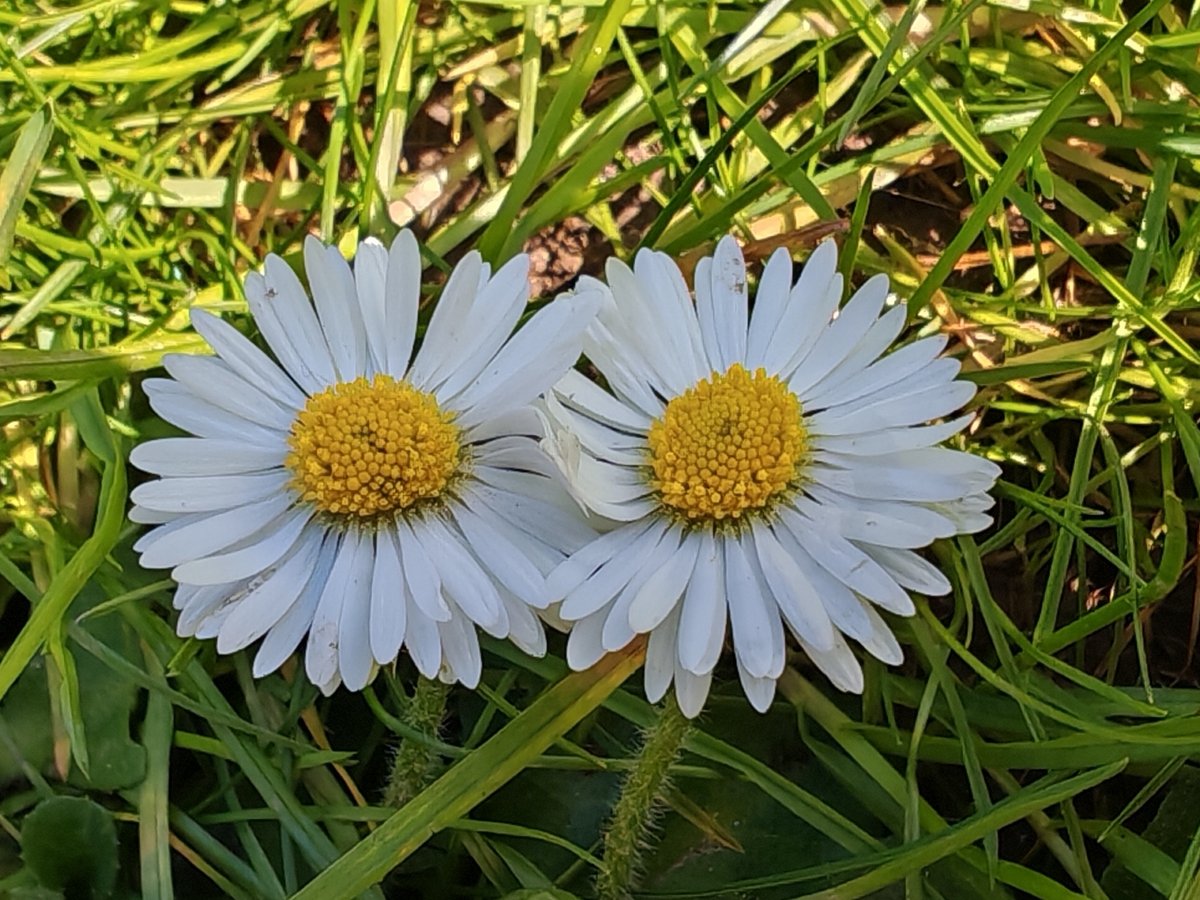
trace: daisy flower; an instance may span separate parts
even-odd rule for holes
[[[744,261],[736,242],[728,236],[696,267],[694,304],[679,269],[664,254],[642,250],[633,269],[610,259],[606,286],[588,282],[606,298],[585,339],[584,352],[609,385],[607,392],[572,370],[555,387],[542,406],[550,427],[544,444],[563,470],[579,503],[616,526],[560,564],[547,579],[564,619],[574,622],[568,645],[568,662],[578,670],[649,632],[644,686],[655,703],[673,681],[681,710],[694,717],[704,704],[729,625],[741,685],[755,709],[767,709],[785,664],[785,629],[838,688],[860,693],[864,676],[847,637],[889,665],[901,662],[902,651],[878,609],[906,617],[915,611],[908,590],[936,596],[951,590],[947,578],[914,551],[939,538],[986,528],[997,465],[967,453],[935,446],[967,426],[970,415],[930,425],[970,401],[976,388],[956,379],[960,363],[940,356],[948,339],[935,335],[886,353],[906,323],[903,305],[885,311],[887,277],[874,276],[838,311],[843,286],[832,241],[819,246],[794,285],[788,252],[779,249],[767,263],[750,313]]]
[[[131,455],[135,466],[161,477],[134,489],[132,519],[157,525],[136,543],[144,567],[172,569],[180,635],[216,639],[218,652],[232,653],[262,638],[252,669],[257,677],[273,671],[304,641],[307,676],[328,695],[340,684],[359,690],[405,646],[421,674],[475,686],[482,663],[475,626],[540,656],[546,641],[535,609],[550,603],[544,574],[593,536],[569,497],[553,480],[558,473],[538,445],[541,422],[531,403],[573,365],[601,298],[595,290],[558,298],[512,334],[528,300],[528,257],[518,256],[494,273],[473,251],[454,268],[415,353],[421,267],[416,239],[405,230],[388,249],[373,238],[359,245],[353,269],[336,249],[309,238],[303,249],[313,303],[292,268],[274,254],[244,282],[249,307],[274,360],[216,315],[193,309],[192,324],[217,352],[215,357],[169,355],[163,362],[171,378],[144,382],[151,406],[165,420],[194,435],[143,442]]]

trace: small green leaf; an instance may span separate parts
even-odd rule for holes
[[[16,228],[16,223],[33,180],[41,164],[54,132],[53,126],[45,109],[39,109],[22,126],[12,153],[0,176],[0,273],[8,260]]]
[[[118,869],[116,831],[110,814],[102,807],[87,798],[60,797],[44,800],[24,821],[21,833],[22,854],[26,863],[44,887],[61,891],[67,900],[102,900],[112,894]]]

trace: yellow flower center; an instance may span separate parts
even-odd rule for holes
[[[736,520],[748,510],[761,509],[796,480],[797,468],[807,447],[799,401],[783,382],[760,368],[752,374],[736,363],[723,374],[714,373],[668,403],[662,416],[653,422],[647,435],[653,473],[651,485],[658,492],[660,502],[688,520]]]
[[[364,378],[334,385],[311,397],[292,425],[288,441],[291,450],[285,462],[293,474],[292,487],[325,513],[348,518],[369,519],[397,513],[440,496],[460,466],[462,451],[459,429],[451,423],[451,415],[441,410],[433,396],[380,373],[369,382]]]

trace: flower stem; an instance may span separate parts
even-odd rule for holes
[[[597,878],[597,893],[601,900],[622,900],[628,896],[638,874],[646,837],[657,815],[660,798],[667,783],[669,768],[678,756],[690,729],[690,721],[684,716],[671,692],[668,696],[656,723],[647,730],[641,750],[623,786],[612,815],[604,841],[604,867]]]
[[[405,737],[396,751],[384,796],[385,806],[402,807],[434,779],[439,763],[436,751],[426,744]],[[412,695],[403,706],[399,716],[405,723],[430,737],[437,738],[445,713],[448,685],[420,676]]]

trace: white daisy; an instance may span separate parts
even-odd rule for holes
[[[181,636],[216,637],[219,652],[234,652],[263,637],[252,668],[257,677],[275,670],[307,636],[307,676],[328,695],[341,683],[359,690],[405,646],[421,674],[475,686],[482,666],[475,625],[538,656],[546,649],[537,609],[551,602],[544,574],[594,536],[569,498],[554,482],[557,471],[538,446],[541,423],[531,404],[573,365],[602,296],[596,290],[558,298],[512,334],[528,300],[527,256],[516,257],[495,273],[472,251],[454,269],[415,352],[421,265],[416,240],[405,230],[389,248],[372,239],[359,245],[353,269],[336,249],[309,238],[303,257],[316,308],[290,266],[274,255],[244,282],[247,302],[276,363],[228,323],[195,309],[191,321],[216,351],[217,357],[169,356],[163,361],[172,378],[144,382],[151,405],[161,417],[195,436],[152,440],[134,449],[132,462],[161,478],[134,489],[132,519],[158,525],[136,543],[143,566],[173,570]]]
[[[606,380],[611,393],[570,371],[544,401],[550,431],[544,443],[561,467],[582,506],[617,525],[557,567],[547,581],[564,619],[575,622],[567,645],[570,666],[582,670],[642,632],[650,634],[645,672],[646,694],[656,702],[673,681],[680,706],[691,717],[702,709],[729,625],[742,686],[755,709],[766,710],[785,663],[785,627],[838,688],[860,692],[864,677],[847,636],[885,663],[900,663],[902,650],[876,608],[907,617],[915,611],[908,590],[937,596],[951,589],[946,577],[914,551],[939,538],[986,528],[997,466],[973,455],[935,446],[967,425],[970,415],[928,426],[972,399],[974,386],[957,380],[958,361],[938,357],[948,341],[942,336],[923,338],[884,355],[906,324],[903,305],[884,311],[889,281],[881,275],[868,280],[839,312],[842,283],[833,242],[820,245],[794,285],[788,252],[777,250],[765,267],[750,314],[744,262],[736,241],[727,236],[696,268],[694,305],[679,269],[664,254],[641,250],[632,270],[614,259],[607,266],[608,287],[589,280],[586,289],[604,291],[605,301],[585,340],[584,352]]]

